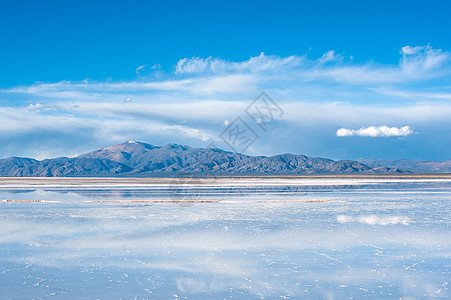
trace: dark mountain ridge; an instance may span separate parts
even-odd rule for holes
[[[360,162],[349,160],[335,161],[327,158],[311,157],[303,155],[285,154],[270,156],[252,156],[229,152],[216,148],[195,148],[174,144],[168,144],[164,146],[156,146],[140,142],[130,141],[125,143],[103,148],[72,158],[63,157],[39,161],[34,159],[26,158],[12,157],[0,160],[0,176],[18,176],[41,177],[64,176],[160,176],[182,174],[205,175],[290,175],[341,174],[401,174],[409,172],[396,168],[389,168],[382,166],[371,167]]]

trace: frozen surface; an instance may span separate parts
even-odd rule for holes
[[[0,298],[104,298],[207,299],[282,299],[403,298],[408,299],[449,298],[451,238],[449,231],[450,219],[451,181],[447,179],[276,179],[194,180],[145,182],[129,180],[117,182],[81,180],[77,182],[18,180],[0,182]]]

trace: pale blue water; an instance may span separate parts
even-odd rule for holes
[[[0,202],[0,298],[73,298],[130,299],[134,298],[177,299],[285,299],[401,298],[408,299],[451,298],[449,288],[451,265],[450,220],[451,182],[447,180],[411,180],[407,181],[373,180],[362,181],[352,179],[304,181],[260,182],[176,188],[164,186],[42,187],[9,186],[0,188],[0,200],[44,200],[48,202]],[[203,203],[172,203],[132,202],[137,200],[150,201],[185,200],[208,201]]]

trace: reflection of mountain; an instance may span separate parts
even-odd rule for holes
[[[49,191],[63,193],[69,192],[90,198],[102,198],[121,199],[126,198],[139,199],[158,198],[165,197],[176,194],[191,193],[195,190],[201,195],[205,196],[209,195],[213,196],[226,195],[238,195],[279,194],[304,194],[320,192],[331,192],[339,190],[352,190],[366,188],[366,186],[358,185],[342,185],[320,186],[267,186],[239,187],[235,186],[229,187],[207,187],[200,185],[183,187],[175,184],[172,186],[159,189],[109,189],[69,189],[65,190],[57,189],[45,189],[45,191]]]
[[[185,195],[192,196],[217,198],[220,197],[238,197],[250,195],[254,197],[261,195],[284,196],[300,196],[323,193],[330,193],[342,190],[364,190],[385,189],[391,184],[387,183],[380,185],[366,184],[346,185],[348,184],[326,185],[268,185],[260,186],[256,185],[244,186],[217,186],[205,184],[201,181],[194,185],[182,186],[173,181],[170,186],[146,189],[147,188],[131,189],[115,188],[101,189],[90,187],[79,188],[73,187],[61,189],[62,188],[45,188],[41,191],[63,194],[61,195],[74,194],[87,198],[98,200],[102,199],[133,200],[168,199]],[[33,193],[37,190],[6,190],[5,192],[13,194],[20,193]]]
[[[428,182],[426,187],[424,182],[385,182],[378,184],[355,184],[311,185],[258,185],[252,184],[245,186],[228,186],[214,185],[211,180],[207,181],[197,177],[195,180],[182,182],[182,184],[190,184],[182,186],[179,181],[175,179],[169,182],[167,186],[156,188],[115,188],[77,187],[53,188],[49,187],[33,189],[7,189],[2,191],[9,194],[18,194],[33,193],[39,190],[46,192],[65,194],[69,193],[78,195],[89,198],[114,199],[136,199],[163,198],[177,194],[191,193],[195,192],[203,196],[212,196],[229,195],[233,196],[242,195],[257,195],[261,194],[270,195],[301,195],[357,190],[364,192],[372,192],[379,190],[395,189],[401,191],[414,188],[420,190],[433,188],[439,190],[441,189],[448,190],[450,184],[442,182]]]
[[[440,162],[427,160],[420,160],[398,159],[358,159],[357,161],[372,167],[377,167],[398,168],[410,171],[414,173],[451,173],[451,161]]]
[[[2,191],[10,194],[22,194],[36,192],[36,190],[34,189],[16,189],[18,190],[12,189],[7,189],[9,190],[4,190]]]
[[[12,157],[0,161],[0,176],[148,176],[182,174],[204,174],[208,175],[219,174],[322,174],[397,174],[405,172],[396,168],[376,167],[371,167],[356,161],[345,160],[335,161],[329,159],[309,157],[303,155],[285,154],[268,157],[262,156],[252,156],[224,151],[216,148],[194,148],[173,144],[169,144],[162,147],[138,142],[128,142],[107,148],[103,148],[74,158],[58,158],[39,161],[33,159]]]

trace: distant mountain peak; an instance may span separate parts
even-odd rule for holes
[[[111,146],[112,147],[123,145],[127,146],[128,144],[128,146],[139,145],[151,145],[147,143],[134,140],[129,140],[131,141],[128,141],[124,143],[119,144]]]

